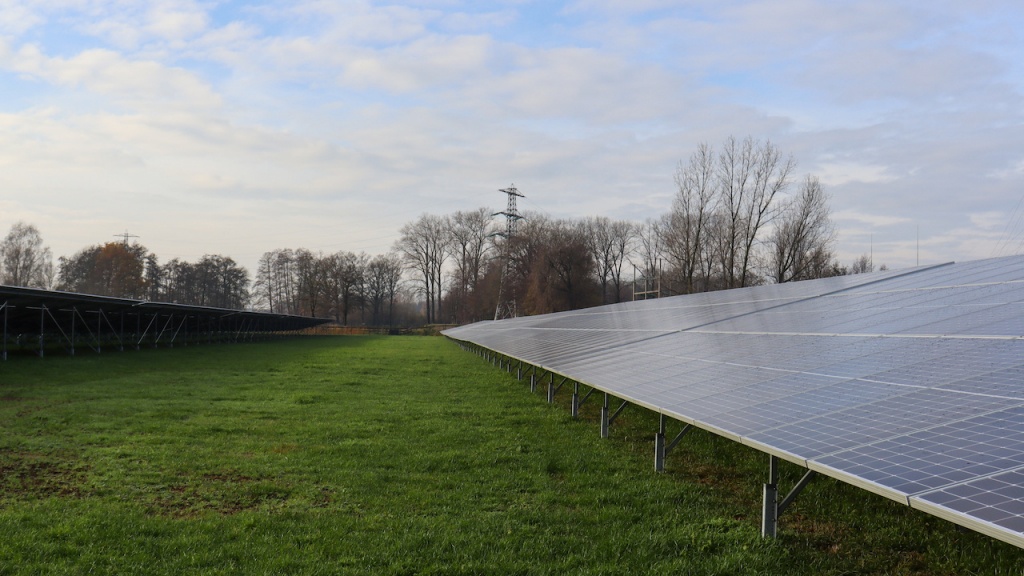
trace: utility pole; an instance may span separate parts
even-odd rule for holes
[[[524,217],[518,213],[517,204],[517,198],[525,198],[525,196],[519,193],[513,184],[510,188],[498,190],[508,196],[506,211],[493,213],[492,216],[504,216],[506,220],[506,231],[494,234],[504,238],[504,246],[502,252],[502,272],[499,287],[498,300],[494,319],[498,320],[506,318],[513,318],[518,316],[517,304],[513,290],[506,286],[510,271],[512,246],[517,236],[517,223]]]
[[[123,238],[123,243],[126,248],[129,242],[129,238],[139,238],[139,236],[129,233],[127,230],[123,233],[113,235],[116,237]]]

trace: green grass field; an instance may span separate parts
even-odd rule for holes
[[[652,459],[656,416],[632,406],[614,423],[611,439],[600,440],[592,400],[579,421],[570,418],[564,390],[555,407],[512,377],[439,337],[317,337],[269,343],[208,346],[42,360],[21,358],[0,365],[0,574],[1024,574],[1024,551],[823,477],[814,481],[781,519],[778,541],[759,538],[760,489],[768,457],[700,431],[688,435],[667,460],[668,473],[654,473]],[[799,470],[784,468],[783,490],[796,479]]]

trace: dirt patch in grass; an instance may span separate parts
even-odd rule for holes
[[[204,480],[208,481],[217,482],[242,483],[251,482],[255,481],[255,478],[235,472],[221,472],[219,473],[209,473],[202,476]]]
[[[0,500],[57,497],[75,498],[82,497],[89,466],[78,461],[57,455],[7,451],[0,453]]]
[[[746,483],[748,479],[739,471],[732,467],[724,466],[713,463],[706,463],[698,461],[688,463],[685,469],[678,472],[679,476],[687,480],[708,488],[733,500],[742,501],[747,491]]]
[[[271,480],[253,477],[233,471],[205,473],[196,479],[188,479],[170,486],[155,497],[149,506],[150,514],[180,518],[191,518],[206,514],[228,516],[267,506],[274,506],[284,502],[290,497],[290,490]]]

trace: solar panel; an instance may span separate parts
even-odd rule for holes
[[[216,332],[217,340],[246,338],[252,334],[303,330],[327,323],[329,319],[303,317],[284,314],[146,301],[0,285],[0,359],[6,359],[9,348],[25,348],[25,342],[32,342],[39,354],[43,354],[49,335],[73,354],[76,343],[99,352],[104,339],[120,348],[132,344],[126,340],[130,335],[136,347],[147,337],[152,344],[165,336],[164,342],[171,343],[181,334],[183,341],[191,334],[194,341],[213,340]]]
[[[471,343],[556,373],[679,420],[687,422],[1024,548],[1024,258],[1020,256],[618,304],[585,310],[470,325],[444,331],[452,339]]]

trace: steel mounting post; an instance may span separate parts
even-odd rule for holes
[[[574,388],[571,412],[573,418],[578,418],[579,414],[579,410],[583,403],[594,393],[595,389],[591,388],[582,398],[579,395],[579,383],[574,381]]]
[[[8,321],[8,303],[4,301],[4,303],[0,308],[2,308],[4,312],[3,342],[2,347],[2,360],[6,361],[8,356],[7,349],[8,329],[7,331]]]
[[[691,424],[685,424],[681,431],[674,437],[672,441],[666,444],[666,416],[662,413],[659,417],[659,430],[655,436],[655,469],[658,473],[664,471],[664,464],[665,458],[691,428]]]
[[[608,438],[610,434],[610,426],[614,421],[622,412],[629,403],[628,401],[624,400],[614,412],[609,414],[609,394],[604,392],[604,400],[601,411],[601,438]]]
[[[769,454],[769,481],[763,486],[762,538],[772,538],[776,537],[778,525],[778,517],[782,514],[805,487],[816,475],[815,470],[808,470],[782,500],[778,500],[778,457]]]
[[[556,386],[554,386],[554,373],[552,373],[549,381],[548,386],[547,400],[549,404],[554,402],[554,398],[557,393],[568,380],[568,377],[563,377],[559,384]]]
[[[41,306],[40,310],[41,318],[40,326],[39,343],[39,352],[38,354],[40,358],[45,358],[44,344],[45,346],[45,321],[46,309],[45,304]]]

